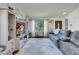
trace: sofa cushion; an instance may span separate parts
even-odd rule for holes
[[[79,31],[75,31],[72,35],[71,37],[71,41],[75,44],[79,46]]]
[[[69,38],[70,38],[71,34],[71,31],[69,30],[67,31],[59,31],[61,32],[57,35],[61,38],[59,39],[63,39],[64,37],[64,39]]]
[[[59,33],[61,34],[65,34],[65,30],[60,29]]]
[[[69,42],[65,42],[61,40],[60,39],[59,46],[60,49],[64,54],[69,55],[74,55],[74,53],[75,49],[73,49],[77,47]]]
[[[57,40],[59,40],[59,39],[56,35],[52,34],[49,34],[49,37],[52,42],[57,46],[58,45]]]

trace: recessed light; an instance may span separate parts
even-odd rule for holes
[[[67,14],[65,13],[67,12],[63,12],[63,15]]]

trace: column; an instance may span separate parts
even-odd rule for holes
[[[35,20],[32,20],[32,35],[35,36]]]
[[[47,36],[48,30],[48,21],[46,20],[44,20],[44,36]]]
[[[8,11],[6,10],[0,10],[0,45],[5,45],[6,47],[8,40]]]

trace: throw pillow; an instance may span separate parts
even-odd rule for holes
[[[54,29],[54,34],[58,34],[60,29],[56,29],[55,31]]]

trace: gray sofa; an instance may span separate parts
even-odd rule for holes
[[[66,31],[63,31],[63,33],[61,29],[58,34],[50,33],[49,32],[48,36],[53,43],[64,53],[62,54],[69,55],[79,55],[79,31],[71,32],[70,30]]]
[[[56,34],[54,32],[50,32],[48,35],[49,39],[58,47],[58,41],[60,38],[61,37],[65,34],[65,31],[61,29],[62,30],[58,30],[60,31]]]
[[[63,37],[60,41],[59,39],[59,49],[64,53],[62,54],[71,55],[79,55],[79,31],[77,31],[73,32],[70,36],[70,39],[64,38],[63,40]]]

